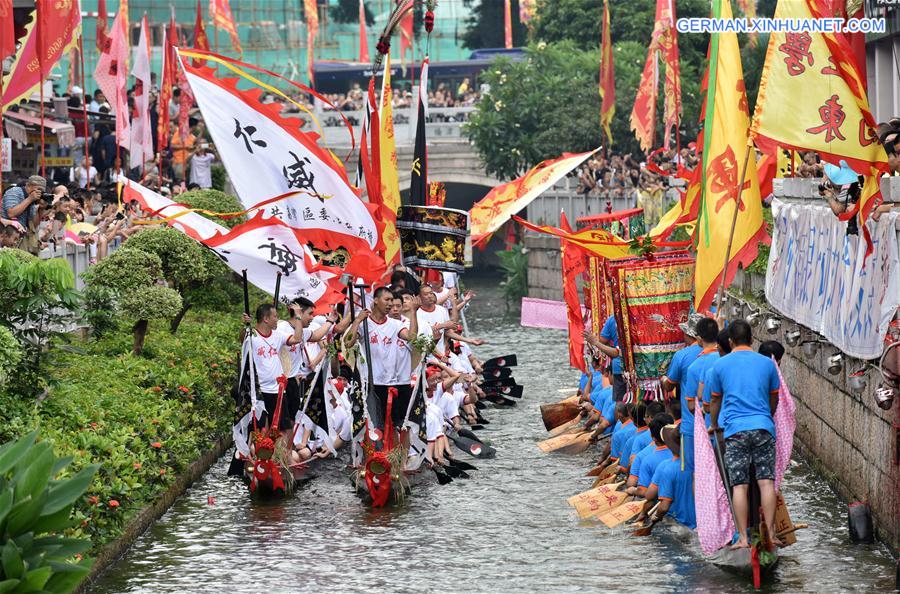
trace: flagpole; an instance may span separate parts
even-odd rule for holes
[[[728,265],[731,256],[731,252],[736,226],[736,224],[741,203],[743,186],[745,181],[750,155],[753,150],[753,145],[748,142],[747,150],[742,168],[739,184],[737,189],[737,193],[725,257],[720,287],[717,300],[717,309],[716,313],[718,318],[720,314],[725,292],[726,276]]]
[[[84,152],[85,158],[89,158],[89,144],[90,138],[87,114],[86,91],[87,87],[86,83],[84,62],[85,64],[85,56],[83,50],[83,34],[79,36],[78,45],[78,49],[80,57],[80,70],[82,86],[82,102],[83,124],[85,139],[85,147]],[[87,190],[91,190],[91,181],[89,173],[90,165],[87,171]],[[73,168],[79,165],[73,163]]]

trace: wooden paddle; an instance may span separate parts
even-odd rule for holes
[[[616,478],[616,474],[614,473],[604,478],[598,477],[592,484],[592,488],[596,488],[596,487],[604,485],[613,483]]]
[[[618,506],[629,496],[625,493],[616,489],[625,482],[621,482],[616,484],[605,485],[596,489],[593,489],[569,498],[567,502],[574,507],[578,516],[582,519],[605,513]]]
[[[540,406],[541,415],[546,429],[549,431],[571,420],[579,415],[581,411],[577,395],[556,403],[544,404]]]
[[[789,546],[797,542],[796,536],[794,535],[795,527],[791,519],[783,497],[782,493],[778,492],[776,498],[776,507],[774,527],[776,533],[784,546]],[[785,538],[780,537],[784,534]]]
[[[554,452],[560,450],[567,449],[571,446],[575,446],[576,450],[584,442],[584,447],[577,451],[582,451],[590,445],[590,431],[583,431],[579,433],[570,433],[561,435],[542,441],[537,444],[539,449],[546,453]]]
[[[512,354],[506,356],[489,359],[482,364],[482,368],[486,370],[490,368],[501,367],[512,367],[517,366],[517,354]]]
[[[555,428],[549,432],[549,437],[553,437],[578,430],[580,421],[580,417],[576,417],[576,418],[560,426]]]
[[[639,514],[645,502],[642,500],[637,501],[629,501],[622,504],[599,517],[600,521],[604,523],[608,528],[613,528],[629,520]]]
[[[647,525],[639,527],[633,532],[633,536],[642,537],[649,536],[657,522],[650,521],[652,522]],[[653,515],[653,513],[660,507],[658,502],[648,513],[648,517]]]

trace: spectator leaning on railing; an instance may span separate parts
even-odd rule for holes
[[[37,233],[38,227],[44,210],[52,199],[52,195],[46,194],[47,184],[46,179],[40,176],[34,175],[29,177],[24,186],[14,186],[10,188],[3,194],[2,203],[2,218],[16,226],[23,235],[20,247],[35,254],[39,251],[39,243]]]

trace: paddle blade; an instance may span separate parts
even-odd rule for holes
[[[435,468],[433,468],[439,484],[444,485],[451,483],[454,480],[449,476],[439,471]]]
[[[459,449],[476,458],[493,458],[496,454],[496,450],[490,446],[468,438],[456,435],[450,435],[450,438]]]
[[[564,401],[556,403],[544,404],[540,406],[541,415],[546,429],[549,431],[572,420],[578,416],[581,410],[577,402],[577,397],[575,403],[568,399]]]
[[[475,404],[476,410],[483,410],[487,407],[486,406],[483,402],[479,401],[475,402]]]
[[[644,501],[631,501],[622,504],[599,517],[600,521],[604,523],[608,528],[613,528],[629,520],[639,514],[644,505]]]
[[[592,488],[594,488],[605,485],[610,484],[614,482],[616,478],[616,474],[614,473],[608,476],[604,477],[597,477],[592,484]]]
[[[503,406],[503,407],[510,406],[515,406],[516,402],[513,400],[509,400],[498,394],[486,394],[485,396],[486,400],[496,405]]]
[[[623,501],[627,495],[623,492],[619,492],[615,490],[625,482],[620,482],[592,489],[568,498],[566,503],[574,507],[580,518],[586,518],[599,513],[604,513],[617,506]],[[621,493],[622,497],[618,497]]]
[[[482,425],[478,424],[473,424],[475,425],[470,425],[469,428],[474,431],[477,431],[485,429],[484,428]]]
[[[550,431],[548,437],[555,437],[562,434],[576,432],[580,431],[579,422],[580,424],[580,417],[576,417],[570,421]]]
[[[462,479],[467,479],[471,476],[462,469],[451,466],[445,466],[444,469],[446,473],[450,476],[455,479],[459,478]]]
[[[484,379],[488,381],[497,379],[510,378],[512,375],[512,370],[508,368],[494,368],[490,369],[485,369],[482,375]]]
[[[524,386],[520,385],[516,385],[512,386],[487,386],[482,388],[486,394],[498,394],[507,397],[521,399],[524,391]]]
[[[449,464],[457,468],[468,471],[478,471],[477,467],[469,463],[451,458],[447,460]]]
[[[481,387],[485,390],[489,387],[500,386],[513,386],[517,385],[515,378],[511,377],[499,378],[495,378],[485,379],[485,380]]]
[[[517,366],[517,354],[512,354],[506,356],[493,358],[489,359],[482,364],[482,368],[486,370],[490,368],[505,367],[513,367]]]
[[[590,432],[584,432],[575,434],[565,434],[539,442],[537,445],[542,452],[549,453],[566,449],[571,447],[580,445],[583,441],[587,441],[585,448],[590,444]]]
[[[482,440],[474,433],[470,430],[465,428],[461,428],[458,430],[458,434],[463,437],[476,441],[482,442]]]

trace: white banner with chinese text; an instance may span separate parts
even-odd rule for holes
[[[886,330],[900,303],[900,262],[898,252],[897,212],[886,213],[877,221],[867,221],[875,249],[867,260],[865,242],[861,242],[858,235],[846,235],[847,223],[840,221],[827,206],[789,204],[775,199],[772,205],[774,224],[765,288],[766,300],[784,315],[822,335],[846,354],[862,359],[873,359],[881,357]]]

